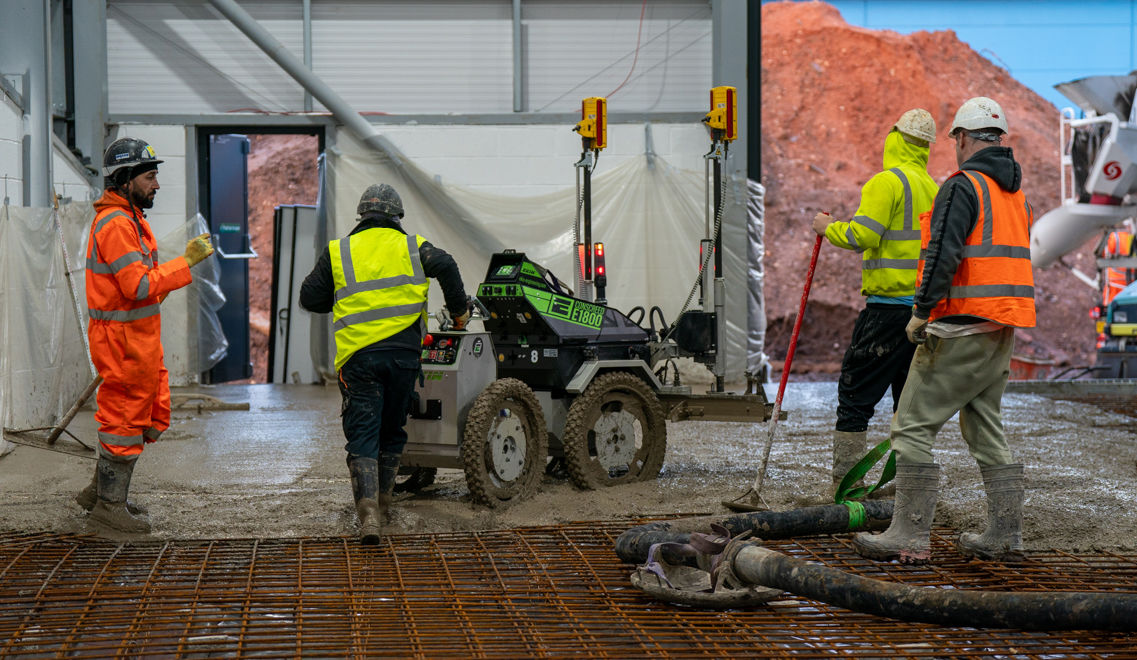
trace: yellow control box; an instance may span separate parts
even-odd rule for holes
[[[722,132],[715,136],[726,141],[733,141],[738,137],[737,108],[737,99],[736,88],[732,86],[721,86],[710,89],[710,110],[702,120],[713,130]]]
[[[580,133],[581,137],[591,141],[587,148],[598,149],[606,148],[607,134],[606,97],[589,97],[582,100],[581,121],[577,124],[574,130]]]

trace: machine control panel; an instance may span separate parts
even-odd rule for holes
[[[457,359],[462,336],[435,336],[428,333],[424,338],[420,362],[424,365],[453,365]]]

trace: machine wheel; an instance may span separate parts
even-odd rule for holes
[[[433,484],[435,480],[437,472],[437,468],[429,467],[419,467],[401,466],[396,477],[394,488],[394,493],[401,493],[406,492],[417,493]]]
[[[529,496],[536,488],[545,468],[547,455],[547,430],[541,406],[531,389],[520,380],[508,378],[495,381],[479,394],[472,405],[464,428],[461,454],[467,482],[473,499],[492,508]]]
[[[666,449],[666,420],[664,410],[653,389],[637,376],[626,372],[610,372],[597,377],[571,405],[567,416],[564,437],[564,454],[573,483],[582,488],[591,489],[654,478],[661,469]]]

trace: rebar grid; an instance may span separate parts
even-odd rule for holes
[[[745,611],[709,612],[655,603],[629,585],[630,566],[619,562],[612,549],[616,536],[641,521],[614,521],[511,530],[386,537],[379,546],[361,546],[354,538],[195,541],[118,545],[85,537],[38,534],[0,534],[0,657],[134,657],[139,656],[374,657],[660,657],[901,656],[1134,657],[1137,634],[1066,631],[1053,633],[938,627],[860,614],[788,594],[764,606]],[[875,563],[854,554],[849,535],[767,542],[772,549],[869,577],[933,587],[1027,591],[1058,590],[1137,592],[1137,555],[1034,552],[1027,563],[1016,566],[965,560],[951,549],[946,529],[934,535],[933,564],[919,567]]]

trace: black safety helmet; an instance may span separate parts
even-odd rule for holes
[[[374,184],[368,187],[363,194],[357,207],[357,212],[360,216],[368,212],[376,212],[400,218],[404,217],[404,211],[400,197],[393,187],[388,184]]]
[[[109,185],[121,186],[137,175],[156,168],[163,161],[156,158],[154,151],[148,142],[135,138],[126,137],[116,140],[108,146],[104,153],[103,162],[103,175]]]

